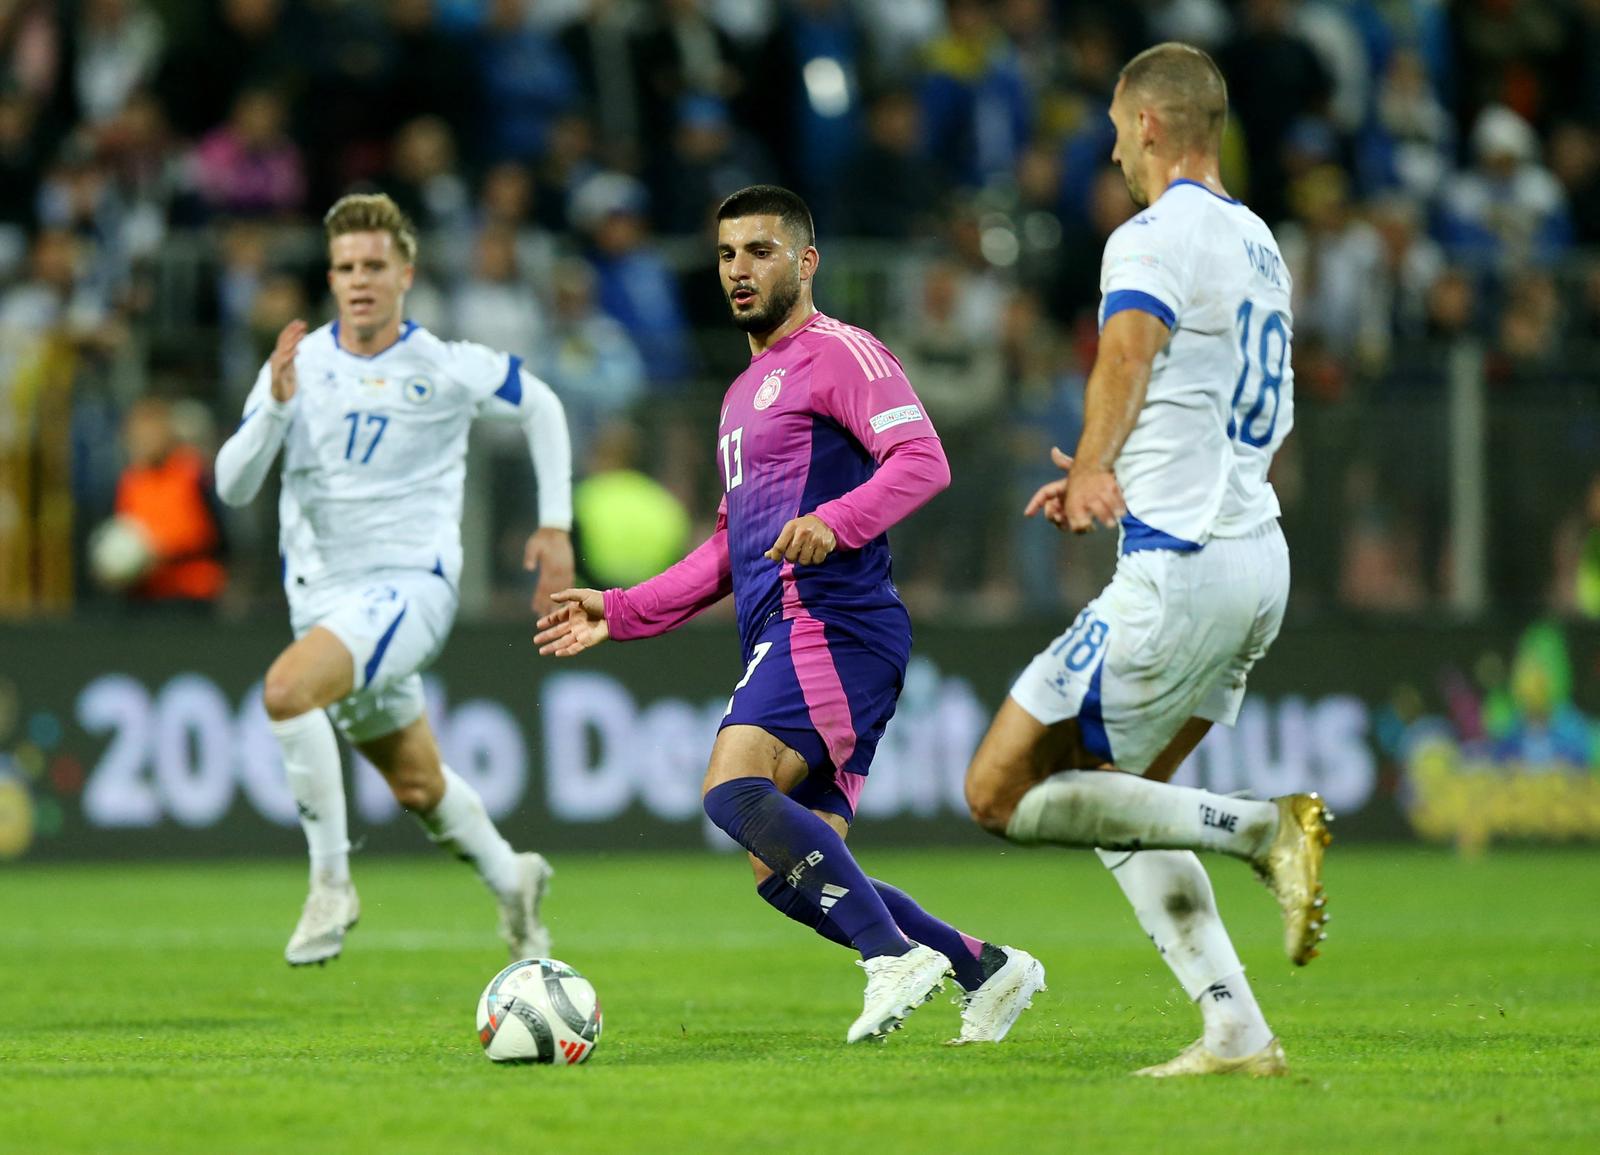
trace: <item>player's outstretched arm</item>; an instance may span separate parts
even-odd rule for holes
[[[554,605],[553,596],[557,591],[570,589],[574,580],[575,564],[570,535],[566,530],[544,526],[530,536],[525,546],[524,567],[529,572],[538,572],[537,584],[532,600],[532,608],[540,617],[550,614]]]
[[[294,359],[300,342],[307,332],[306,322],[294,320],[280,332],[275,348],[246,401],[245,411],[239,427],[218,452],[214,468],[217,496],[226,504],[236,506],[247,504],[258,491],[286,434],[292,401],[298,390]]]
[[[538,620],[539,633],[534,637],[541,655],[564,657],[575,655],[600,644],[610,637],[603,592],[594,589],[570,588],[555,592],[551,598],[556,608]]]

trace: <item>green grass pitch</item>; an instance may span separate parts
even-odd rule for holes
[[[1172,1056],[1197,1033],[1198,1014],[1182,999],[1105,873],[1090,854],[1042,851],[874,852],[862,837],[863,864],[966,928],[1032,949],[1048,966],[1050,987],[1000,1047],[946,1049],[958,1011],[943,998],[918,1011],[885,1046],[844,1046],[864,978],[847,954],[776,915],[755,899],[741,860],[708,854],[664,857],[563,856],[547,907],[559,955],[590,977],[602,995],[606,1028],[594,1060],[582,1068],[495,1067],[482,1056],[472,1029],[476,994],[504,961],[493,934],[493,906],[466,869],[438,858],[355,860],[365,913],[342,958],[324,968],[288,969],[280,954],[303,893],[299,863],[7,867],[0,871],[0,1153],[362,1152],[921,1152],[1496,1152],[1600,1151],[1600,862],[1592,852],[1506,852],[1468,863],[1438,852],[1335,846],[1328,867],[1333,936],[1324,957],[1297,971],[1280,956],[1277,912],[1242,863],[1210,860],[1221,907],[1293,1067],[1287,1079],[1132,1080],[1129,1069]]]

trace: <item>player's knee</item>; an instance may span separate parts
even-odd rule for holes
[[[275,666],[269,670],[263,685],[263,704],[268,717],[275,721],[281,721],[300,716],[317,708],[318,704],[308,689],[299,679]]]
[[[431,776],[417,770],[403,770],[388,777],[395,800],[405,809],[415,813],[429,813],[437,807],[443,796],[443,778],[436,774]]]

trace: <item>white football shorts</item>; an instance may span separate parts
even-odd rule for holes
[[[452,626],[459,601],[455,589],[440,575],[419,569],[375,574],[291,598],[291,621],[296,638],[318,625],[334,634],[353,655],[355,691],[327,711],[342,733],[352,742],[365,742],[402,729],[423,715],[425,706],[420,673],[441,653]]]
[[[1198,551],[1145,550],[1122,555],[1109,586],[1083,609],[1071,626],[1028,664],[1009,693],[1026,712],[1047,726],[1075,717],[1087,751],[1124,770],[1142,774],[1190,716],[1232,726],[1238,716],[1248,673],[1277,637],[1285,611],[1290,575],[1287,545],[1277,522],[1272,520],[1245,537],[1211,539]]]

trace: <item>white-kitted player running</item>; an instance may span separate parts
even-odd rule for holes
[[[1217,851],[1250,861],[1275,892],[1286,919],[1286,953],[1300,965],[1312,958],[1326,918],[1320,876],[1328,815],[1314,794],[1248,802],[1166,782],[1214,723],[1234,724],[1249,671],[1279,632],[1289,588],[1289,562],[1267,468],[1293,423],[1291,284],[1268,226],[1221,186],[1218,156],[1227,110],[1226,83],[1210,56],[1190,46],[1167,42],[1139,54],[1122,71],[1110,111],[1117,137],[1114,156],[1141,211],[1110,237],[1102,261],[1101,345],[1086,390],[1084,430],[1074,458],[1052,451],[1066,477],[1041,488],[1026,509],[1074,532],[1120,526],[1121,555],[1111,584],[1020,675],[968,769],[967,796],[976,821],[1013,841],[1099,848],[1154,943],[1204,1017],[1204,1036],[1174,1060],[1136,1073],[1157,1076],[1216,1073],[1281,1074],[1284,1053],[1262,1015],[1217,912],[1210,883],[1193,849]]]
[[[522,422],[537,473],[540,527],[526,543],[525,565],[540,572],[534,607],[547,610],[549,594],[572,584],[570,448],[563,407],[548,386],[522,368],[520,358],[470,343],[446,342],[403,318],[403,296],[412,283],[417,242],[411,225],[387,195],[352,195],[339,200],[324,218],[338,321],[311,332],[298,320],[286,326],[248,397],[240,427],[218,452],[215,482],[222,501],[238,506],[254,498],[281,447],[280,547],[295,641],[273,663],[265,676],[264,700],[310,849],[311,890],[285,953],[292,966],[323,962],[340,954],[345,933],[359,918],[359,900],[350,878],[345,791],[333,722],[385,777],[399,803],[417,816],[433,842],[473,864],[500,904],[500,931],[514,959],[549,954],[539,907],[552,870],[542,855],[515,852],[495,827],[476,791],[443,763],[425,713],[420,672],[442,651],[456,613],[462,556],[460,528],[469,426],[480,415]]]

